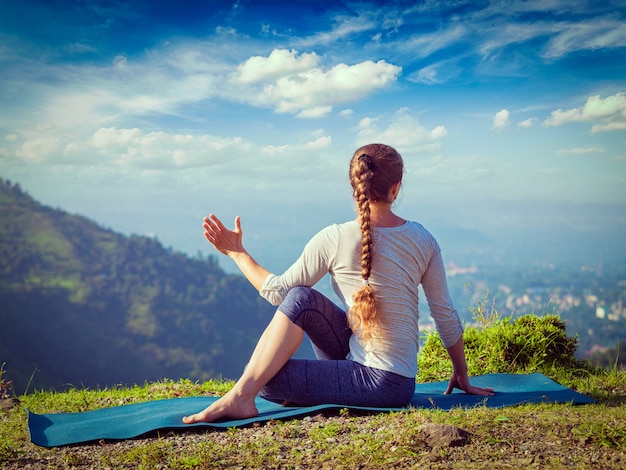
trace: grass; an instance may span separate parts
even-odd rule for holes
[[[89,390],[74,388],[61,393],[40,391],[19,397],[22,406],[0,413],[0,467],[19,468],[27,462],[41,462],[43,468],[50,462],[62,463],[66,467],[152,468],[156,467],[177,469],[238,467],[245,468],[291,468],[309,466],[340,468],[373,467],[406,467],[414,465],[473,467],[489,462],[492,467],[538,463],[547,468],[560,468],[572,465],[583,467],[624,468],[623,452],[626,448],[626,371],[612,370],[574,381],[574,388],[599,400],[599,404],[583,406],[549,404],[527,405],[501,409],[477,408],[469,410],[455,409],[449,412],[420,410],[385,414],[358,414],[346,410],[328,415],[285,421],[274,421],[260,426],[237,429],[200,431],[169,435],[154,434],[138,440],[52,449],[39,448],[29,442],[24,407],[38,413],[82,411],[155,399],[204,394],[222,394],[232,386],[232,382],[216,381],[201,383],[166,380],[141,386]],[[429,449],[420,438],[419,425],[428,422],[450,424],[464,429],[472,435],[471,443],[460,448]]]
[[[75,412],[158,399],[199,395],[221,395],[233,386],[233,382],[216,380],[202,383],[167,380],[130,387],[91,389],[72,388],[63,392],[38,391],[18,397],[22,405],[0,412],[0,468],[47,468],[53,466],[69,468],[147,468],[188,469],[217,468],[400,468],[419,467],[442,468],[626,468],[626,371],[614,367],[604,370],[573,359],[573,339],[564,337],[564,326],[549,315],[516,321],[490,315],[476,331],[466,331],[469,341],[467,352],[472,374],[494,372],[522,373],[540,371],[558,382],[596,399],[597,404],[581,406],[545,403],[495,409],[480,406],[472,409],[454,409],[448,412],[417,409],[405,412],[376,414],[343,410],[322,415],[226,430],[207,430],[172,433],[156,433],[137,439],[113,443],[96,443],[79,446],[47,449],[34,446],[28,439],[25,407],[36,413]],[[459,447],[430,447],[418,427],[425,423],[450,424],[468,431],[471,437],[469,443]],[[436,335],[428,339],[420,356],[420,380],[441,379],[450,365]],[[10,382],[4,378],[4,368],[0,368],[0,394],[10,397]]]

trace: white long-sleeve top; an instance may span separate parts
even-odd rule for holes
[[[418,287],[421,283],[435,324],[445,347],[453,346],[463,334],[463,327],[449,295],[443,262],[439,245],[433,236],[419,223],[408,221],[400,226],[387,228],[373,227],[373,251],[372,270],[369,282],[373,288],[377,304],[377,316],[380,320],[380,333],[365,347],[353,334],[350,340],[350,353],[347,358],[368,366],[374,367],[412,378],[417,374],[417,359],[419,330]],[[307,244],[298,260],[281,275],[270,274],[264,282],[259,294],[274,305],[279,305],[293,286],[314,286],[326,273],[330,274],[332,287],[347,311],[351,305],[354,292],[360,288],[363,281],[361,273],[361,232],[357,220],[329,226],[317,233]]]

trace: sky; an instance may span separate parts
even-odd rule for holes
[[[229,225],[240,214],[247,248],[271,269],[280,270],[299,253],[303,243],[325,225],[355,217],[347,175],[348,161],[358,146],[376,141],[395,146],[403,156],[406,169],[397,213],[439,230],[477,231],[494,238],[553,232],[626,235],[626,5],[622,0],[436,1],[206,1],[108,0],[82,1],[0,0],[0,177],[13,181],[41,203],[85,216],[117,232],[157,237],[164,245],[189,254],[216,254],[202,237],[201,218],[213,211]]]

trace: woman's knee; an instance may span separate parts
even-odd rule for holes
[[[314,295],[315,291],[313,288],[305,286],[295,286],[289,290],[286,297],[285,296],[285,301],[289,300],[293,302],[301,301],[310,299]]]
[[[312,288],[303,286],[297,286],[290,289],[283,301],[278,307],[278,310],[283,313],[295,323],[301,312],[309,307],[315,291]]]

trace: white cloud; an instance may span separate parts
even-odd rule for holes
[[[549,125],[560,125],[567,122],[578,121],[588,121],[600,118],[616,116],[626,117],[626,95],[622,91],[606,98],[602,98],[598,95],[589,97],[584,106],[564,111],[560,109],[553,111],[550,118],[545,123]]]
[[[168,172],[192,169],[209,169],[212,178],[225,177],[236,173],[239,177],[252,176],[257,172],[282,171],[290,167],[295,155],[314,153],[329,148],[333,139],[321,129],[313,131],[311,140],[275,146],[270,145],[260,146],[239,137],[224,137],[205,134],[198,135],[170,133],[162,131],[150,132],[137,128],[100,128],[84,141],[61,142],[58,138],[30,140],[23,143],[12,153],[25,164],[42,163],[70,168],[101,168],[110,171],[164,171]],[[264,161],[262,165],[258,164],[258,154],[271,155],[273,159]],[[306,172],[310,167],[303,166],[302,171]]]
[[[75,42],[76,43],[71,43],[65,46],[64,49],[65,52],[70,55],[78,55],[92,52],[96,52],[96,49],[92,45],[83,43]]]
[[[510,125],[510,112],[506,109],[502,109],[496,113],[493,119],[492,127],[491,128],[495,130],[499,130],[504,128]]]
[[[414,177],[425,181],[425,185],[456,184],[460,183],[467,184],[474,181],[479,181],[490,176],[491,172],[487,163],[482,158],[475,156],[453,157],[445,158],[441,156],[435,156],[427,160],[414,161],[409,159],[406,163],[407,171]]]
[[[518,123],[518,126],[523,128],[527,128],[534,127],[537,123],[537,119],[535,118],[529,118],[525,120]]]
[[[365,118],[360,121],[357,137],[357,145],[362,145],[374,142],[381,142],[392,146],[403,154],[418,154],[439,152],[441,148],[441,141],[447,134],[445,127],[441,125],[435,127],[430,131],[423,127],[416,118],[410,115],[408,108],[402,108],[393,115],[389,117]],[[381,129],[380,124],[386,126]]]
[[[317,32],[310,36],[302,38],[296,39],[296,43],[301,47],[308,48],[327,45],[336,43],[347,37],[368,31],[375,30],[379,25],[371,18],[369,13],[361,11],[358,15],[338,16],[334,18],[334,25],[330,30]]]
[[[100,128],[83,141],[62,141],[58,138],[27,140],[15,150],[15,156],[26,163],[41,162],[56,165],[80,166],[108,168],[166,169],[207,167],[220,165],[225,161],[236,163],[239,158],[246,158],[254,153],[254,146],[240,137],[227,138],[208,135],[197,135],[177,134],[160,131],[156,132],[147,132],[138,128]]]
[[[326,115],[332,111],[332,106],[319,106],[317,107],[305,109],[299,112],[296,116],[300,118],[317,118],[322,117]]]
[[[322,136],[313,141],[310,141],[305,144],[305,148],[313,150],[328,148],[330,146],[331,142],[331,137],[329,136]]]
[[[52,123],[37,123],[35,127],[36,131],[41,132],[45,132],[52,131],[56,129],[56,126]]]
[[[471,9],[463,13],[454,11],[459,2],[426,2],[406,9],[403,13],[405,31],[410,27],[414,33],[402,36],[398,41],[387,45],[388,57],[395,57],[399,54],[410,60],[438,57],[444,51],[449,59],[438,63],[417,62],[421,69],[411,75],[410,80],[425,84],[442,83],[455,78],[465,79],[467,75],[477,72],[492,75],[520,76],[528,74],[528,63],[538,58],[553,61],[578,51],[596,51],[602,49],[625,47],[626,43],[626,23],[618,18],[617,5],[584,2],[576,4],[576,17],[572,17],[571,2],[558,0],[550,1],[533,1],[524,2],[498,1],[485,2],[482,6],[472,5]],[[422,18],[439,17],[443,14],[447,19],[439,29],[432,30],[432,24]]]
[[[567,172],[560,168],[538,168],[531,171],[531,177],[534,179],[546,179],[563,178],[567,178]]]
[[[102,128],[95,131],[91,139],[91,144],[95,147],[104,149],[114,147],[128,147],[142,139],[143,133],[140,129],[136,128],[130,129]]]
[[[619,20],[599,18],[574,24],[568,23],[562,24],[556,23],[555,27],[561,27],[560,31],[548,42],[546,49],[543,55],[547,58],[558,58],[573,52],[583,50],[596,50],[604,48],[622,47],[626,46],[626,22]]]
[[[242,83],[251,83],[260,81],[271,80],[305,71],[317,67],[320,58],[314,53],[304,53],[299,56],[296,50],[274,49],[268,57],[258,56],[251,57],[237,67],[236,80]]]
[[[383,60],[375,62],[368,60],[352,65],[340,63],[327,70],[317,67],[301,68],[302,63],[309,65],[313,63],[307,60],[301,62],[290,52],[286,55],[281,53],[279,62],[285,66],[280,75],[270,83],[265,83],[259,88],[254,88],[243,94],[239,91],[239,100],[253,105],[271,107],[278,113],[296,114],[300,117],[321,117],[332,111],[333,106],[361,99],[376,90],[387,86],[395,81],[402,69]],[[271,77],[277,76],[279,67],[273,67]],[[297,70],[292,74],[291,69]]]
[[[237,37],[239,35],[238,34],[236,29],[231,27],[217,26],[215,29],[216,34],[219,36],[233,37]]]
[[[544,124],[550,126],[558,126],[572,122],[584,122],[601,121],[593,125],[592,132],[596,132],[617,131],[626,129],[626,96],[624,92],[620,92],[602,99],[601,95],[595,95],[588,98],[584,106],[573,108],[566,110],[558,109],[552,112],[549,118],[544,121]]]
[[[189,105],[203,102],[218,97],[222,100],[271,109],[278,113],[293,114],[301,118],[317,118],[328,115],[336,106],[356,101],[395,82],[402,69],[383,60],[375,62],[368,60],[353,64],[338,63],[330,67],[321,67],[319,57],[315,52],[300,54],[294,50],[275,49],[267,57],[253,56],[237,65],[228,63],[234,58],[215,59],[206,43],[197,41],[175,44],[165,43],[147,53],[140,59],[118,55],[107,64],[98,66],[86,65],[71,69],[43,64],[31,73],[32,83],[20,82],[20,86],[38,101],[36,106],[22,106],[20,119],[26,122],[43,122],[62,133],[68,131],[77,138],[82,138],[93,129],[115,127],[127,128],[136,125],[138,116],[151,118],[161,116],[192,116]],[[54,89],[36,78],[45,77],[55,83]]]
[[[573,155],[578,155],[591,154],[602,153],[606,150],[602,147],[587,147],[585,148],[579,148],[561,149],[556,151],[556,155],[560,156]]]
[[[410,50],[417,58],[425,58],[441,50],[464,41],[470,32],[466,26],[452,22],[449,27],[434,32],[417,34],[409,38],[403,38],[401,46],[403,50]]]
[[[437,65],[431,65],[421,69],[416,73],[406,78],[410,81],[413,81],[419,83],[430,85],[436,84],[441,82],[438,76]]]
[[[91,128],[105,125],[120,116],[121,110],[119,106],[123,100],[121,96],[116,96],[113,91],[105,91],[106,87],[94,84],[88,91],[82,92],[73,89],[81,89],[85,87],[82,82],[70,84],[66,87],[60,87],[56,93],[46,96],[39,112],[42,118],[50,122],[60,130],[70,129],[75,130],[85,127]]]
[[[592,126],[591,132],[594,133],[602,132],[619,131],[626,130],[626,122],[610,122],[606,124],[596,124]]]
[[[64,131],[79,132],[93,132],[94,128],[116,125],[125,127],[139,115],[178,115],[186,110],[185,106],[215,97],[234,66],[215,59],[207,50],[206,45],[198,42],[188,42],[176,44],[162,44],[139,58],[130,58],[119,54],[109,62],[97,65],[90,63],[68,67],[42,61],[35,68],[31,62],[25,61],[23,67],[27,71],[12,80],[11,86],[25,94],[25,103],[20,109],[20,119],[29,122],[42,122]]]
[[[542,57],[548,59],[558,59],[571,53],[584,50],[593,51],[604,48],[624,47],[626,43],[626,23],[618,19],[614,19],[616,6],[607,1],[602,5],[591,2],[580,2],[576,4],[576,19],[571,19],[572,8],[571,2],[558,0],[550,1],[535,0],[522,2],[506,2],[506,7],[499,1],[490,2],[489,6],[483,10],[478,10],[462,18],[469,34],[476,35],[480,32],[480,37],[486,38],[479,48],[484,57],[494,54],[498,55],[507,45],[525,43],[532,40],[546,41],[539,49]],[[541,17],[541,20],[522,21],[523,16]],[[560,21],[544,19],[551,17],[561,17]]]
[[[46,139],[37,139],[24,142],[21,146],[18,147],[15,153],[17,157],[18,157],[29,163],[36,163],[44,161],[48,157],[54,154],[59,147],[60,143],[59,138],[50,138]]]
[[[407,81],[428,85],[434,85],[444,83],[455,77],[459,76],[466,68],[459,66],[459,62],[464,56],[454,56],[454,57],[434,63],[428,65],[412,73],[406,77]]]

